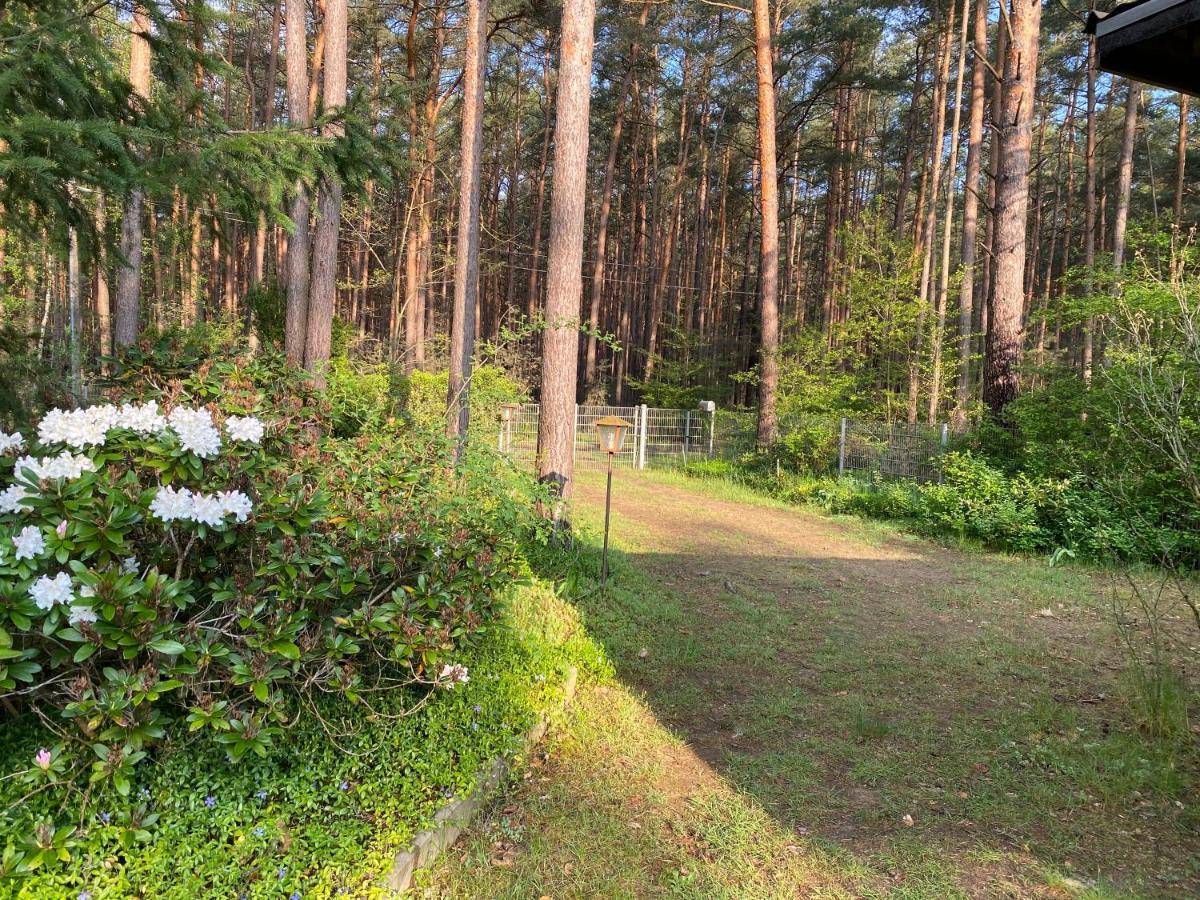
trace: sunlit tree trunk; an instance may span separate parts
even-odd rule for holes
[[[467,436],[469,421],[469,392],[474,346],[479,277],[480,173],[483,135],[483,109],[487,54],[487,18],[488,0],[467,0],[467,36],[464,67],[460,165],[461,169],[455,278],[448,386],[448,436],[455,441],[456,458]]]
[[[1008,12],[1011,34],[1004,60],[1004,93],[998,122],[1000,149],[997,173],[995,224],[996,267],[993,308],[989,321],[983,391],[984,404],[998,417],[1019,392],[1023,331],[1022,324],[1031,142],[1042,0],[1009,0]]]
[[[303,363],[307,331],[310,270],[310,242],[309,233],[310,203],[307,186],[297,181],[289,212],[294,229],[288,239],[286,288],[285,349],[289,361],[295,364]],[[306,7],[304,0],[286,0],[286,30],[285,57],[289,123],[295,129],[307,129],[309,125],[309,86],[307,40]]]
[[[546,327],[543,344],[538,445],[538,478],[552,485],[562,501],[570,497],[574,458],[575,400],[579,339],[578,324],[582,287],[582,264],[595,9],[593,0],[565,0],[563,5],[557,91],[554,163],[547,276]],[[551,513],[557,521],[562,515],[562,503],[556,503]]]
[[[305,353],[305,367],[314,377],[314,381],[319,387],[325,384],[325,367],[329,359],[332,327],[336,301],[336,269],[342,198],[341,180],[335,175],[322,178],[318,197],[317,220],[313,243],[313,262],[310,288]],[[325,114],[335,114],[345,105],[347,82],[347,0],[327,0],[323,31],[325,35],[325,58],[322,77]],[[335,139],[340,133],[341,125],[326,125],[323,136]]]
[[[777,439],[776,394],[778,387],[778,345],[779,341],[778,292],[779,242],[775,91],[772,62],[770,8],[769,0],[755,0],[753,7],[758,106],[758,154],[760,173],[761,222],[760,249],[760,283],[761,361],[757,434],[758,445],[765,447],[773,445]]]

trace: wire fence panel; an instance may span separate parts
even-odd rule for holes
[[[578,405],[576,409],[574,464],[581,470],[606,468],[608,456],[599,449],[595,422],[605,416],[616,416],[630,423],[620,451],[613,459],[615,467],[634,468],[683,466],[689,462],[716,457],[733,459],[756,449],[756,423],[753,413],[653,408],[642,406]],[[935,480],[939,477],[938,458],[946,450],[947,426],[929,426],[897,422],[878,422],[813,417],[780,423],[781,438],[791,437],[799,452],[808,457],[815,473],[828,472],[864,474],[887,479]],[[500,423],[497,447],[523,465],[534,466],[537,457],[538,404],[525,404],[509,409],[508,418]]]
[[[931,426],[901,422],[867,422],[845,419],[842,426],[839,467],[840,472],[861,472],[882,478],[909,479],[924,482],[939,479],[938,458],[946,449],[947,431],[946,426]]]

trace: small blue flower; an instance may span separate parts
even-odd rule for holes
[[[299,891],[295,891],[289,896],[289,900],[301,900],[301,895]]]
[[[477,704],[473,706],[473,710],[476,714],[481,713],[482,709],[483,708],[479,705]]]
[[[110,824],[112,818],[110,812],[102,812],[99,814],[99,818],[103,824],[107,825]]]
[[[350,788],[350,783],[347,781],[342,781],[339,785],[339,790],[344,791],[348,791]]]
[[[261,826],[258,826],[253,829],[253,834],[258,837],[262,837],[265,833],[265,829]]]
[[[282,879],[286,877],[287,871],[286,867],[280,867],[277,871],[277,878]]]
[[[268,792],[261,789],[255,792],[255,797],[261,801],[266,800],[268,796]]]
[[[150,799],[150,790],[146,787],[142,787],[139,791],[139,796],[145,799]]]
[[[78,893],[77,900],[92,900],[93,896],[89,890],[85,889]]]
[[[216,800],[215,796],[211,795],[206,796],[204,800],[204,805],[208,808],[213,808],[216,804]]]
[[[472,722],[472,730],[474,731],[478,731],[479,727],[479,723],[477,722]]]

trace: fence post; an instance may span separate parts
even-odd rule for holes
[[[682,460],[685,467],[687,463],[688,448],[690,441],[690,429],[692,413],[689,409],[685,414],[685,423],[682,447]]]
[[[572,434],[572,451],[573,465],[576,460],[578,444],[579,420],[579,403],[574,403],[574,414]]]
[[[839,451],[839,461],[838,466],[839,476],[844,474],[845,468],[846,435],[847,431],[847,417],[842,417],[840,424]]]
[[[639,413],[640,423],[637,465],[639,470],[645,469],[647,438],[648,407],[643,403],[639,408]]]
[[[716,414],[715,403],[710,412],[710,429],[708,445],[708,451],[707,455],[709,459],[712,459],[714,454],[715,434],[715,418]]]
[[[943,423],[941,427],[940,444],[944,448],[948,445],[948,423]]]

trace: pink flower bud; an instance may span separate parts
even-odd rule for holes
[[[66,520],[61,520],[56,529],[57,536],[61,539],[65,538],[67,530],[68,524]]]
[[[34,761],[38,767],[44,770],[49,770],[52,760],[52,756],[49,750],[43,748],[38,751],[34,758]]]

